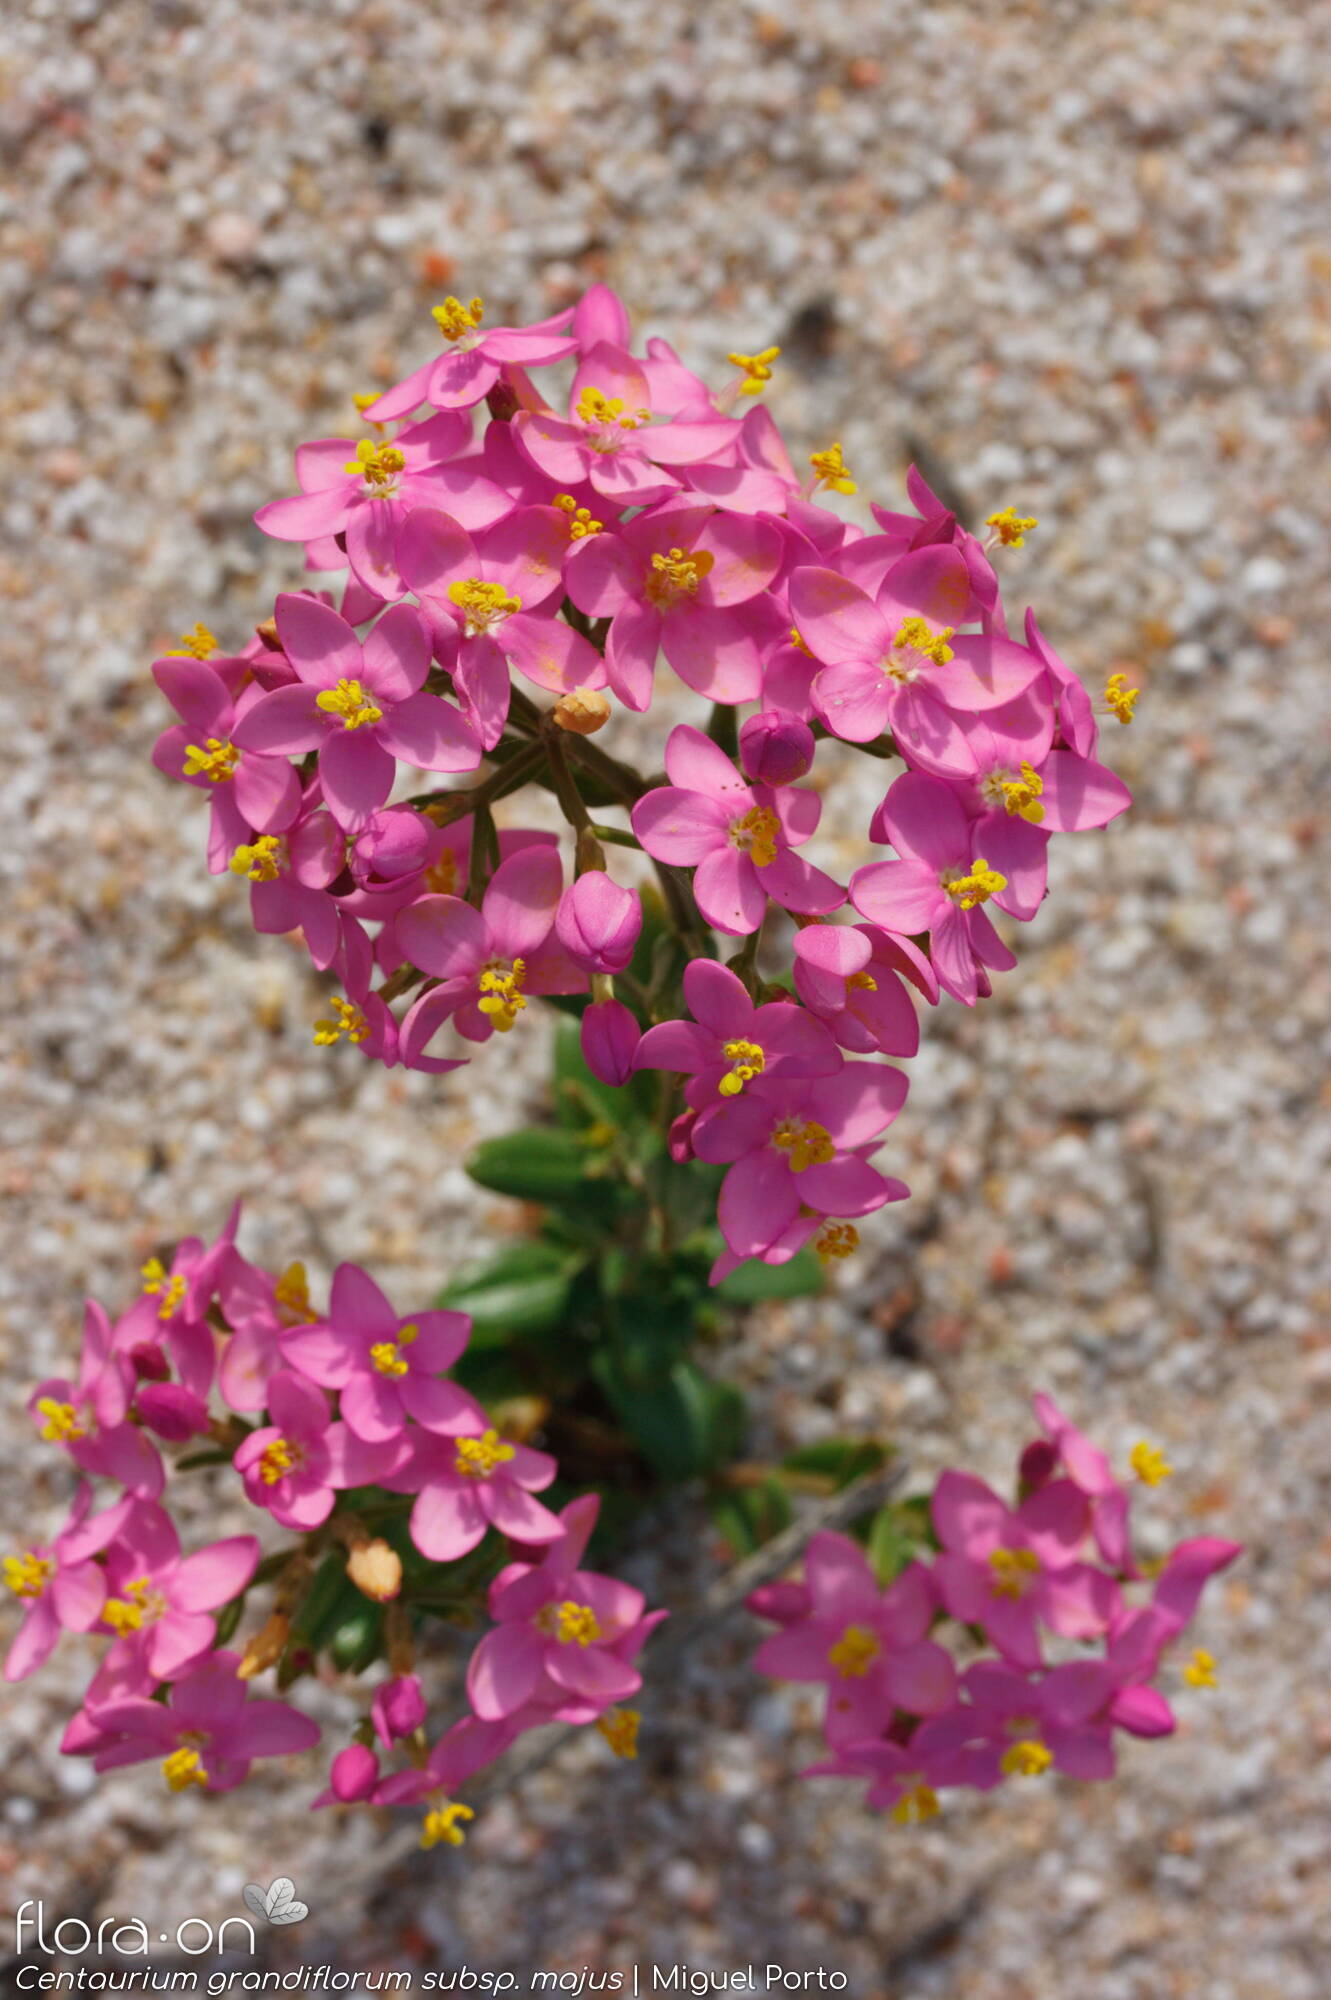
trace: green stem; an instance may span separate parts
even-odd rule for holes
[[[733,706],[717,702],[712,706],[706,733],[729,758],[736,759],[738,754],[738,737],[736,711]]]

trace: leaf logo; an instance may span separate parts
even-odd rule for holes
[[[274,1925],[284,1925],[297,1923],[305,1919],[309,1913],[308,1904],[295,1898],[294,1882],[288,1877],[278,1877],[266,1890],[254,1883],[246,1884],[243,1893],[244,1901],[253,1914]]]

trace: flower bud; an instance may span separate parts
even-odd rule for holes
[[[592,1073],[603,1082],[618,1087],[626,1083],[633,1074],[633,1063],[641,1033],[637,1020],[627,1006],[618,1000],[611,999],[593,1003],[583,1014],[581,1026],[581,1046],[584,1059]]]
[[[137,1400],[137,1409],[145,1427],[168,1442],[182,1442],[190,1437],[208,1435],[210,1420],[207,1405],[198,1395],[177,1383],[149,1383],[140,1390]]]
[[[692,1110],[687,1110],[677,1116],[670,1126],[668,1136],[668,1149],[671,1159],[677,1164],[684,1164],[695,1158],[692,1142],[692,1137],[698,1114]]]
[[[362,1593],[378,1602],[385,1602],[397,1597],[402,1585],[402,1562],[397,1553],[381,1538],[362,1543],[351,1550],[347,1563],[347,1575]]]
[[[385,1749],[390,1749],[395,1740],[407,1737],[423,1725],[428,1711],[419,1679],[415,1674],[403,1674],[383,1683],[376,1689],[371,1706],[371,1715],[376,1732]]]
[[[291,1627],[290,1618],[284,1612],[274,1611],[268,1618],[263,1627],[246,1644],[237,1673],[240,1680],[249,1680],[276,1663],[285,1650]]]
[[[604,870],[591,870],[580,876],[562,895],[554,923],[559,943],[574,962],[588,972],[612,974],[624,970],[630,962],[642,925],[642,912],[637,894],[615,883]]]
[[[395,880],[421,869],[434,859],[441,845],[438,829],[410,806],[386,807],[374,813],[356,837],[349,857],[353,876],[362,887],[376,880]]]
[[[601,729],[610,718],[612,704],[603,692],[587,688],[575,688],[561,697],[552,710],[552,720],[561,729],[579,735],[590,735]]]
[[[341,1751],[333,1758],[330,1770],[330,1789],[340,1803],[349,1803],[363,1800],[368,1797],[378,1780],[380,1770],[375,1752],[364,1745],[352,1744]]]
[[[813,764],[816,742],[808,724],[796,716],[778,709],[771,709],[752,716],[742,724],[739,734],[740,760],[745,773],[751,781],[780,785],[788,784],[804,776]]]

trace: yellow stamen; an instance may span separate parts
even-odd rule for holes
[[[1191,1662],[1183,1668],[1183,1678],[1186,1684],[1195,1688],[1215,1689],[1219,1686],[1216,1674],[1216,1660],[1207,1650],[1198,1648],[1194,1651]]]
[[[206,660],[219,650],[219,642],[213,633],[201,623],[196,623],[191,629],[179,635],[179,645],[167,650],[165,657],[191,657],[198,660]]]
[[[732,845],[748,853],[757,868],[769,867],[777,858],[780,825],[776,814],[768,808],[753,807],[730,826],[729,836]]]
[[[823,1224],[814,1241],[814,1250],[823,1264],[849,1257],[859,1247],[859,1233],[852,1224],[842,1221],[828,1221]]]
[[[127,1583],[124,1598],[106,1600],[102,1612],[102,1619],[122,1638],[161,1617],[167,1608],[165,1600],[160,1593],[152,1589],[149,1578],[145,1576]]]
[[[1034,1581],[1040,1570],[1039,1558],[1033,1550],[1022,1548],[1015,1549],[999,1548],[990,1553],[989,1562],[992,1573],[990,1589],[993,1596],[1020,1600]]]
[[[49,1397],[43,1397],[36,1404],[36,1411],[45,1421],[40,1434],[45,1441],[73,1442],[87,1435],[83,1425],[79,1422],[75,1406],[70,1403],[57,1401]]]
[[[804,639],[797,626],[791,626],[790,631],[790,642],[797,649],[803,652],[806,656],[813,657],[811,649]]]
[[[311,1305],[306,1272],[303,1262],[290,1263],[275,1282],[274,1301],[287,1323],[304,1324],[314,1323],[317,1317]]]
[[[739,386],[739,393],[743,395],[754,395],[760,393],[772,376],[772,363],[779,357],[781,350],[779,346],[773,346],[754,354],[746,354],[738,351],[729,353],[727,358],[731,364],[742,371],[743,378]]]
[[[568,516],[568,528],[571,539],[579,540],[603,530],[604,523],[594,518],[586,506],[578,506],[574,495],[561,492],[554,497],[553,505]]]
[[[911,653],[919,655],[937,665],[947,664],[953,657],[953,651],[947,642],[954,636],[955,628],[947,627],[938,632],[922,617],[911,615],[903,620],[893,640],[893,649],[904,649]]]
[[[525,1010],[528,1003],[521,990],[525,977],[525,961],[519,957],[512,962],[511,971],[504,973],[495,968],[481,972],[479,984],[482,997],[477,1002],[478,1009],[488,1016],[497,1032],[508,1033],[514,1025],[519,1012]]]
[[[341,718],[344,728],[351,730],[377,723],[382,719],[382,711],[357,679],[340,679],[335,688],[321,691],[316,697],[316,705],[321,711]]]
[[[459,883],[459,874],[456,856],[451,850],[446,848],[441,853],[437,861],[426,870],[424,880],[426,887],[433,893],[455,896]]]
[[[475,1817],[473,1809],[458,1803],[450,1802],[427,1813],[424,1820],[420,1843],[422,1849],[430,1849],[441,1842],[454,1846],[461,1846],[466,1839],[459,1822],[470,1821]]]
[[[460,1475],[471,1478],[489,1478],[498,1466],[513,1459],[515,1455],[515,1447],[501,1440],[497,1431],[490,1427],[479,1437],[460,1437],[457,1441],[454,1469]]]
[[[1035,517],[1018,517],[1013,508],[1009,506],[986,517],[986,525],[995,531],[988,541],[988,547],[1000,542],[1004,546],[1021,547],[1024,543],[1025,535],[1040,525]]]
[[[582,1649],[603,1637],[599,1623],[590,1607],[567,1599],[557,1607],[554,1637],[562,1644],[575,1643]]]
[[[899,1824],[917,1824],[939,1815],[940,1807],[937,1794],[931,1786],[920,1780],[911,1784],[891,1810],[891,1818]]]
[[[719,1080],[718,1088],[721,1094],[728,1097],[740,1094],[747,1083],[763,1073],[765,1068],[765,1052],[761,1046],[750,1041],[740,1039],[726,1042],[723,1048],[724,1057],[731,1063],[731,1070]]]
[[[880,1656],[882,1649],[878,1638],[870,1629],[851,1623],[828,1652],[828,1660],[842,1678],[862,1678],[867,1674],[874,1661]]]
[[[419,1328],[413,1323],[400,1328],[396,1339],[374,1343],[370,1350],[370,1357],[373,1367],[382,1374],[398,1378],[407,1375],[410,1363],[402,1356],[401,1349],[412,1344],[418,1336]]]
[[[789,1153],[791,1170],[795,1173],[804,1172],[809,1166],[829,1164],[836,1157],[836,1148],[827,1130],[817,1122],[788,1118],[779,1122],[772,1135],[772,1143],[779,1149]]]
[[[406,464],[405,456],[399,447],[385,441],[362,439],[357,442],[355,457],[344,464],[344,472],[362,475],[367,486],[378,491],[373,497],[382,497],[383,493],[392,486],[398,475],[404,471]]]
[[[1120,671],[1110,675],[1104,689],[1104,702],[1111,713],[1116,717],[1120,724],[1127,725],[1134,720],[1135,706],[1141,692],[1140,688],[1127,686],[1126,674]]]
[[[1045,809],[1039,802],[1043,789],[1043,782],[1028,762],[1022,762],[1018,779],[1000,781],[998,786],[1008,816],[1019,816],[1029,823],[1038,825],[1044,819]]]
[[[858,486],[845,463],[840,441],[831,444],[827,449],[811,454],[810,463],[815,473],[815,486],[826,485],[833,491],[846,495],[852,495],[858,491]]]
[[[701,581],[714,566],[714,557],[706,550],[685,551],[673,545],[666,553],[653,553],[645,582],[645,592],[650,602],[659,608],[669,608],[682,597],[695,595]]]
[[[953,875],[940,881],[944,890],[964,912],[982,904],[1007,886],[1007,878],[991,868],[982,857],[976,857],[969,875]]]
[[[448,295],[442,305],[432,308],[432,316],[445,339],[453,344],[475,333],[483,318],[483,301],[478,295],[465,305],[454,296]]]
[[[241,755],[240,749],[228,740],[209,737],[203,746],[188,744],[182,771],[185,776],[204,775],[212,784],[231,780]]]
[[[21,1554],[4,1557],[2,1566],[4,1581],[10,1591],[22,1599],[34,1601],[43,1595],[56,1567],[54,1561],[29,1550]]]
[[[641,1719],[639,1711],[626,1708],[612,1708],[596,1719],[596,1727],[616,1756],[629,1761],[637,1758],[637,1743]]]
[[[452,582],[447,593],[449,600],[465,613],[465,636],[471,637],[489,633],[506,618],[521,610],[521,599],[509,594],[500,584],[473,577]]]
[[[270,882],[278,879],[281,872],[280,859],[283,844],[278,836],[262,834],[251,844],[242,844],[236,847],[229,861],[229,870],[253,882]]]
[[[366,412],[379,398],[382,393],[381,391],[370,391],[366,392],[355,392],[352,397],[353,404],[358,413],[364,416]]]
[[[267,1446],[259,1461],[260,1478],[265,1485],[276,1485],[298,1465],[300,1456],[297,1448],[290,1441],[279,1437]]]
[[[198,1750],[182,1747],[174,1752],[164,1760],[161,1769],[172,1793],[180,1793],[192,1786],[207,1787],[209,1780],[209,1774],[202,1764]]]
[[[867,971],[861,970],[848,976],[846,984],[848,989],[877,991],[877,980]]]
[[[1031,1777],[1041,1775],[1053,1762],[1053,1754],[1044,1743],[1032,1738],[1027,1738],[1014,1743],[1004,1754],[1001,1760],[1001,1768],[1004,1774]]]
[[[348,1000],[334,997],[329,1004],[335,1018],[315,1020],[313,1039],[316,1046],[335,1045],[344,1034],[351,1042],[358,1044],[368,1037],[370,1030],[366,1017],[358,1005]]]
[[[614,427],[624,430],[633,430],[650,420],[650,410],[642,408],[626,416],[624,398],[607,396],[599,389],[589,385],[582,390],[575,406],[575,414],[583,424]]]
[[[1149,1486],[1155,1486],[1173,1474],[1173,1467],[1169,1464],[1160,1448],[1142,1440],[1135,1445],[1130,1455],[1130,1466],[1137,1478]]]

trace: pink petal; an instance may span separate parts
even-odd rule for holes
[[[726,845],[733,810],[720,801],[691,791],[665,786],[647,794],[631,811],[633,831],[652,857],[677,865],[697,865],[714,851]]]
[[[405,581],[415,594],[446,600],[449,583],[476,573],[480,560],[470,534],[452,517],[443,512],[416,508],[409,513],[398,532],[396,547],[397,565]]]
[[[319,776],[328,805],[339,824],[348,832],[356,832],[389,797],[397,771],[394,757],[375,737],[364,730],[339,729],[326,737],[319,757]]]
[[[327,723],[317,704],[317,689],[301,684],[293,684],[275,690],[265,695],[236,722],[234,740],[245,750],[268,756],[301,754],[322,744],[327,734]]]
[[[498,1720],[518,1710],[531,1696],[541,1675],[546,1645],[541,1635],[530,1625],[506,1624],[487,1633],[473,1652],[466,1678],[467,1694],[475,1713],[485,1720]]]
[[[768,905],[764,877],[775,869],[759,871],[750,855],[728,844],[713,848],[698,865],[694,878],[693,891],[700,911],[708,923],[729,935],[748,935],[758,929]]]
[[[410,962],[428,974],[447,980],[473,975],[492,953],[490,932],[482,915],[458,897],[427,895],[395,918],[394,930],[399,949]]]
[[[363,644],[362,681],[376,694],[381,694],[391,703],[402,702],[419,691],[429,670],[431,649],[428,633],[419,613],[410,606],[399,604],[392,606],[368,633]]]
[[[389,710],[375,732],[384,748],[392,756],[426,771],[450,773],[473,771],[480,764],[483,752],[480,735],[472,722],[440,697],[418,692]]]
[[[352,628],[329,606],[306,593],[284,593],[277,597],[274,616],[283,651],[303,682],[320,689],[334,687],[341,678],[356,679],[361,672],[361,648]]]
[[[527,957],[537,952],[551,932],[562,891],[564,869],[557,850],[549,847],[530,847],[518,851],[503,862],[493,875],[482,902],[482,913],[496,952],[505,957]]]

